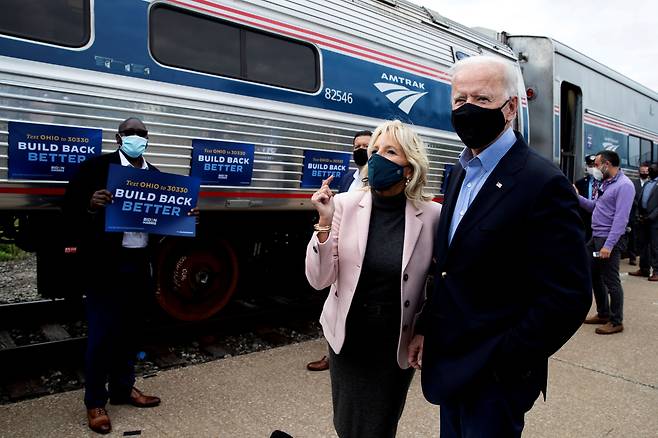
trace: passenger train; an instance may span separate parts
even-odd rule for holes
[[[427,144],[430,158],[429,188],[439,199],[444,171],[454,164],[463,147],[450,124],[450,65],[467,56],[488,55],[510,60],[520,71],[518,87],[521,105],[516,127],[535,149],[556,163],[571,180],[581,175],[583,156],[607,147],[621,154],[626,172],[635,174],[639,161],[658,158],[657,94],[566,46],[546,37],[515,36],[465,27],[429,9],[400,0],[5,0],[0,25],[0,219],[3,238],[37,253],[39,289],[44,296],[60,296],[75,292],[75,254],[64,237],[59,205],[67,179],[49,175],[33,178],[12,170],[12,129],[27,124],[46,132],[64,127],[90,128],[99,133],[103,153],[116,150],[115,133],[120,122],[130,116],[141,118],[149,129],[149,146],[145,156],[163,171],[188,176],[195,142],[207,140],[254,145],[253,167],[249,185],[202,184],[200,194],[201,222],[196,239],[162,239],[157,268],[157,298],[164,309],[177,318],[190,320],[206,318],[225,306],[237,288],[266,294],[273,288],[297,288],[303,281],[303,247],[308,239],[313,216],[304,158],[311,152],[349,156],[353,132],[376,127],[384,119],[398,119],[414,125]]]

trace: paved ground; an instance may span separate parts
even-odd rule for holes
[[[140,437],[223,437],[268,438],[273,429],[282,429],[297,438],[335,437],[331,422],[331,404],[328,372],[311,373],[304,370],[305,363],[321,356],[327,350],[323,341],[313,341],[166,372],[137,383],[141,389],[161,396],[165,402],[158,408],[143,410],[122,406],[108,408],[115,427],[111,437],[129,436],[130,432],[141,431]],[[621,335],[605,336],[594,335],[594,326],[583,326],[574,338],[551,360],[548,401],[544,402],[540,399],[527,417],[526,437],[589,438],[611,437],[630,438],[657,438],[658,432],[658,284],[625,275],[624,284],[626,293],[625,308],[626,329]],[[0,437],[74,437],[99,436],[87,430],[81,390],[0,407]],[[398,437],[438,437],[438,408],[424,402],[416,375],[399,429]]]

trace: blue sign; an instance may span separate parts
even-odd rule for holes
[[[330,152],[306,150],[304,154],[303,171],[301,184],[301,188],[319,188],[323,180],[332,175],[335,177],[329,187],[336,188],[340,180],[348,171],[351,154],[338,152]]]
[[[195,237],[196,217],[188,216],[188,212],[197,204],[200,182],[198,178],[132,168],[132,167],[110,164],[107,188],[112,194],[114,202],[106,207],[106,218],[105,231],[112,232],[144,232],[164,235],[185,236]]]
[[[102,130],[96,129],[17,122],[8,122],[9,137],[8,142],[9,146],[8,153],[9,158],[8,173],[10,179],[57,180],[65,181],[70,179],[77,170],[80,163],[93,156],[100,155],[102,146]]]
[[[231,186],[247,186],[251,184],[254,156],[254,144],[249,144],[195,139],[192,143],[193,147],[193,152],[191,170],[191,175],[200,178],[202,184],[209,184]]]

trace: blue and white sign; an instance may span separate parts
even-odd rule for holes
[[[330,152],[306,150],[304,154],[303,171],[301,184],[301,188],[319,188],[324,180],[333,174],[334,178],[330,186],[332,188],[336,188],[340,180],[348,171],[351,154],[338,152]]]
[[[109,171],[107,188],[112,194],[114,202],[106,207],[106,217],[105,232],[142,232],[166,235],[194,237],[196,229],[196,217],[188,216],[188,212],[197,204],[200,182],[199,178],[138,169],[130,167],[112,164]]]
[[[96,129],[17,122],[8,122],[8,138],[9,150],[8,174],[10,179],[55,180],[67,181],[73,176],[81,162],[93,156],[100,155],[102,146],[102,130]]]
[[[193,144],[193,153],[191,169],[191,175],[200,178],[202,184],[209,184],[231,186],[247,186],[251,184],[254,156],[254,144],[249,144],[220,141],[202,140],[194,139]]]

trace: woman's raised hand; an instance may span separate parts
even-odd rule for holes
[[[333,198],[334,194],[329,186],[334,177],[333,175],[322,181],[322,187],[313,194],[311,200],[319,214],[320,218],[319,223],[321,225],[331,225],[333,219],[334,207]]]

